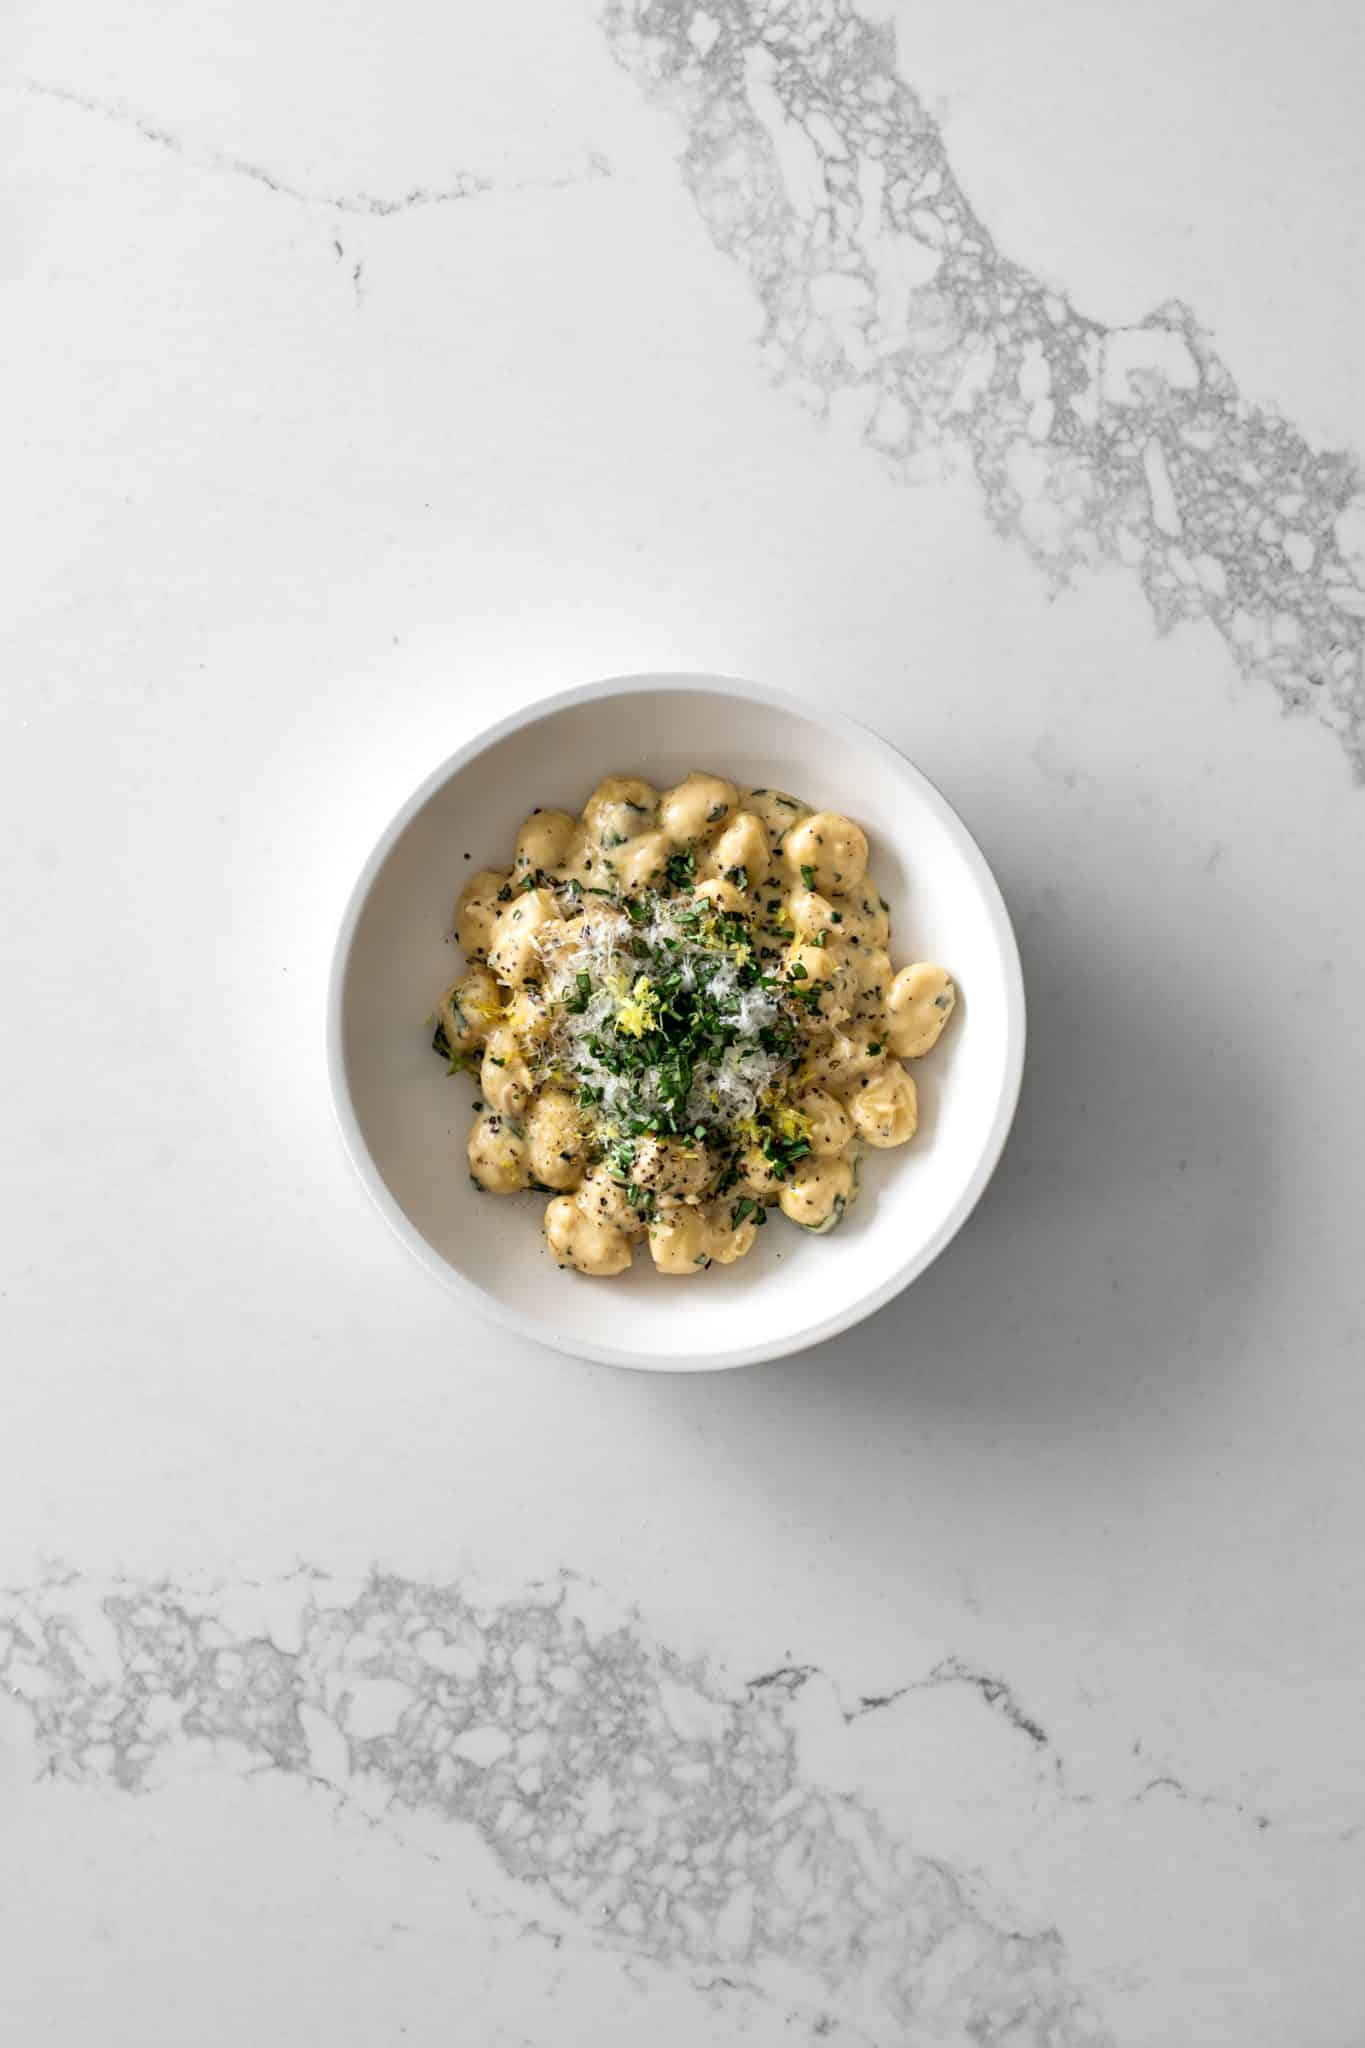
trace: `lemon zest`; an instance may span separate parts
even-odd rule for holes
[[[647,975],[639,975],[630,994],[617,1013],[616,1024],[618,1031],[638,1039],[643,1037],[657,1025],[660,1013],[660,999]]]
[[[773,1124],[783,1139],[794,1141],[811,1137],[811,1122],[809,1116],[789,1105],[782,1105],[774,1111]]]

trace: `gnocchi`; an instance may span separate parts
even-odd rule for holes
[[[773,1212],[815,1235],[834,1229],[858,1196],[862,1149],[903,1146],[918,1128],[917,1086],[904,1063],[931,1050],[953,1015],[957,991],[945,968],[926,961],[893,968],[888,907],[868,874],[868,838],[857,821],[772,788],[744,788],[721,774],[697,770],[663,790],[636,774],[609,774],[580,810],[533,809],[516,835],[509,868],[479,868],[458,896],[454,930],[469,964],[438,1000],[433,1045],[457,1069],[476,1072],[481,1096],[466,1148],[469,1174],[479,1191],[501,1196],[535,1188],[545,1196],[544,1239],[559,1265],[596,1278],[625,1273],[641,1244],[659,1273],[692,1277],[748,1256]]]

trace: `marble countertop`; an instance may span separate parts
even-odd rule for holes
[[[1362,832],[1365,828],[1365,265],[1365,22],[1347,0],[1106,8],[792,0],[527,0],[519,8],[249,0],[210,11],[19,0],[4,35],[7,591],[0,775],[6,824],[0,1579],[0,1993],[8,2040],[67,2048],[484,2048],[845,2042],[864,2048],[1358,2048],[1365,2039],[1365,1757]],[[938,780],[982,839],[1018,919],[1033,1035],[1017,1131],[981,1211],[927,1276],[857,1332],[785,1364],[684,1381],[585,1367],[493,1333],[429,1285],[370,1213],[333,1133],[322,1059],[322,986],[341,903],[378,829],[428,768],[499,711],[591,675],[674,666],[758,675],[874,723]]]

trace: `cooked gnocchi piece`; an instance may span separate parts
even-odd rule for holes
[[[659,825],[667,837],[678,846],[689,846],[709,835],[728,821],[737,804],[738,794],[734,784],[718,776],[693,772],[680,784],[664,793],[659,802]]]
[[[742,894],[759,887],[768,875],[769,861],[768,836],[762,821],[752,813],[740,810],[720,828],[705,853],[701,870],[707,878],[717,878],[728,882]]]
[[[554,897],[547,888],[537,888],[519,892],[497,918],[492,927],[488,947],[488,965],[500,983],[516,988],[538,970],[540,957],[538,932],[558,918],[558,907]]]
[[[579,1112],[573,1097],[563,1089],[547,1086],[533,1101],[526,1119],[530,1169],[535,1180],[544,1186],[560,1191],[575,1189],[583,1180],[586,1162],[586,1145]]]
[[[867,867],[868,841],[857,823],[837,813],[817,812],[799,821],[785,837],[783,855],[788,869],[809,887],[825,894],[851,891],[861,882]]]
[[[470,1174],[475,1183],[485,1192],[502,1195],[514,1193],[529,1186],[528,1150],[524,1134],[509,1120],[493,1112],[486,1112],[478,1117],[470,1132],[467,1151]]]
[[[920,962],[907,966],[897,974],[891,984],[887,1000],[888,1038],[894,1052],[901,1058],[919,1057],[928,1052],[937,1041],[956,1004],[956,989],[945,969],[938,965]]]
[[[580,828],[578,819],[566,812],[550,809],[534,811],[522,825],[515,844],[513,871],[518,877],[554,868],[562,862]]]
[[[778,1199],[783,1213],[801,1227],[823,1235],[840,1220],[853,1196],[855,1167],[847,1155],[827,1159],[809,1158],[799,1164]]]
[[[550,1249],[561,1264],[571,1265],[583,1274],[594,1277],[610,1277],[626,1270],[632,1263],[632,1244],[627,1236],[607,1223],[587,1215],[569,1196],[559,1195],[548,1205],[545,1220],[545,1233]]]
[[[460,946],[471,961],[478,961],[486,954],[491,936],[500,912],[500,895],[509,880],[506,871],[478,870],[466,884],[457,902],[455,917],[455,932]]]
[[[608,774],[578,811],[538,807],[519,828],[508,868],[480,868],[463,887],[455,911],[456,935],[469,964],[438,1000],[433,1043],[455,1070],[476,1071],[481,1101],[467,1144],[468,1173],[480,1191],[503,1196],[531,1188],[545,1195],[544,1240],[559,1265],[593,1278],[623,1274],[643,1243],[657,1272],[692,1277],[747,1257],[773,1213],[816,1235],[833,1229],[857,1198],[862,1149],[900,1147],[917,1131],[917,1087],[902,1062],[928,1052],[952,1016],[957,992],[945,968],[925,962],[893,968],[888,906],[868,874],[869,841],[857,821],[774,788],[749,787],[700,769],[662,790],[636,774]]]
[[[914,1135],[918,1121],[917,1092],[914,1080],[899,1063],[889,1062],[882,1072],[864,1078],[851,1097],[850,1108],[853,1125],[867,1143],[879,1148],[893,1147],[906,1142]]]
[[[486,966],[475,964],[465,971],[447,991],[438,1007],[438,1019],[448,1047],[453,1052],[466,1052],[483,1044],[490,1030],[502,1015],[502,1005],[496,980]]]

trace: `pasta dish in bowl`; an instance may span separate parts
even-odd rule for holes
[[[611,774],[595,787],[580,814],[539,807],[522,823],[508,869],[479,869],[462,888],[455,933],[470,965],[443,994],[432,1040],[435,1051],[476,1076],[480,1096],[466,1151],[472,1183],[486,1194],[548,1193],[544,1235],[559,1264],[589,1276],[619,1276],[642,1240],[660,1273],[687,1277],[748,1255],[772,1206],[798,1227],[824,1235],[841,1221],[859,1193],[862,1147],[893,1148],[913,1139],[918,1119],[916,1084],[903,1063],[932,1049],[957,1000],[952,979],[934,962],[892,968],[889,906],[868,871],[868,839],[857,822],[766,785],[745,790],[718,773],[694,771],[663,793],[642,776]]]
[[[328,1077],[346,1150],[383,1217],[426,1271],[509,1334],[620,1367],[694,1371],[746,1365],[834,1337],[892,1299],[926,1267],[966,1220],[988,1182],[1014,1116],[1024,1053],[1023,977],[1006,909],[982,853],[948,802],[890,743],[850,720],[764,686],[707,675],[637,675],[570,689],[517,710],[467,742],[403,804],[367,860],[341,920],[328,994]]]

